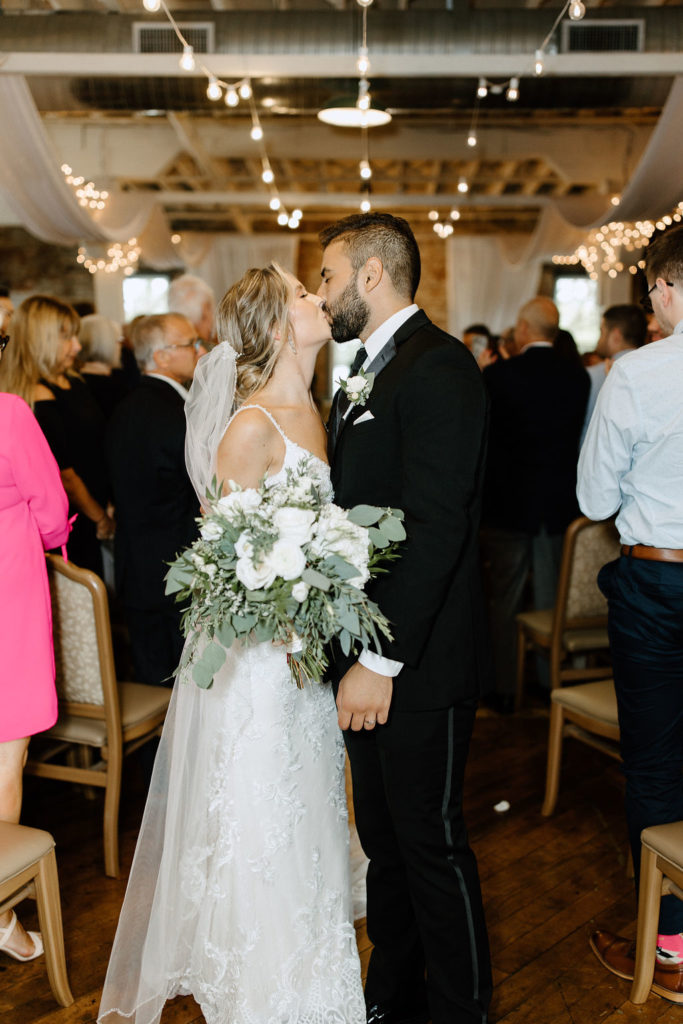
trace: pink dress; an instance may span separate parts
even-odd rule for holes
[[[57,699],[55,690],[50,595],[43,549],[61,546],[68,537],[68,501],[62,485],[58,466],[29,406],[16,395],[1,393],[0,398],[0,742],[26,737],[52,727],[57,718]]]

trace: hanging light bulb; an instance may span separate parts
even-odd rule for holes
[[[156,13],[160,8],[161,4],[161,0],[143,0],[143,6],[145,10],[151,13]]]
[[[506,99],[511,102],[518,100],[519,96],[519,78],[513,77],[510,82],[506,92]]]
[[[369,180],[372,176],[372,170],[369,163],[366,159],[360,160],[359,169],[360,177],[364,180]]]
[[[302,210],[298,208],[297,208],[293,210],[291,217],[299,221],[302,217]]]
[[[251,98],[252,94],[252,90],[250,85],[248,81],[245,81],[240,84],[239,89],[239,94],[242,99],[247,100]]]
[[[294,229],[298,228],[300,221],[292,216],[287,222],[287,224],[290,229]]]
[[[263,131],[259,123],[254,123],[251,129],[250,134],[252,140],[257,141],[261,140],[263,137]]]
[[[359,74],[363,77],[367,76],[371,66],[369,60],[367,47],[362,46],[359,50],[359,55],[356,64],[356,68]]]
[[[357,0],[358,5],[363,8],[366,8],[370,6],[373,2],[373,0]]]
[[[570,19],[576,21],[581,20],[584,16],[586,12],[585,4],[580,0],[572,0],[569,6],[569,11],[568,11]]]
[[[461,176],[458,182],[457,188],[458,192],[462,194],[466,194],[469,190],[469,185],[467,181],[464,176]]]
[[[477,143],[477,138],[475,132],[470,132],[467,141],[468,146],[472,148],[476,147]]]
[[[544,68],[543,58],[544,56],[543,50],[537,49],[535,53],[535,59],[534,72],[536,76],[542,75]]]
[[[269,166],[264,166],[262,174],[262,179],[265,184],[271,184],[274,180],[274,174],[272,170]]]
[[[438,221],[439,217],[438,211],[436,210],[431,210],[428,215],[429,219],[434,222]]]
[[[281,204],[281,200],[277,196],[273,196],[269,202],[269,206],[272,211],[276,211],[280,209]]]
[[[277,221],[279,225],[284,226],[288,224],[289,219],[288,215],[284,210],[278,214]]]
[[[477,94],[478,98],[486,98],[488,91],[488,87],[485,78],[480,78],[478,83]]]
[[[194,70],[195,66],[194,50],[192,46],[186,43],[183,47],[183,53],[180,59],[179,64],[182,69],[188,72]]]
[[[460,220],[461,215],[459,209],[453,207],[450,212],[450,218],[454,221]]]
[[[215,76],[212,73],[209,77],[209,82],[206,93],[208,98],[215,101],[220,99],[222,95],[222,90]]]
[[[360,209],[362,213],[366,213],[370,212],[371,208],[371,202],[368,198],[364,198],[360,204]]]
[[[239,97],[237,92],[234,87],[229,87],[225,94],[225,102],[227,106],[232,107],[236,107],[239,102]]]

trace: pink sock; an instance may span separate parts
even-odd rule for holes
[[[674,965],[683,963],[683,932],[671,935],[667,935],[659,934],[657,940],[657,959],[659,963],[664,964]]]

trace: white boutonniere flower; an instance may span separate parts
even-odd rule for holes
[[[351,405],[357,405],[364,406],[369,398],[373,386],[375,375],[374,373],[366,373],[361,369],[358,374],[348,378],[340,380],[339,385]]]

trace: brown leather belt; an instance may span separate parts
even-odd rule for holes
[[[621,545],[621,554],[641,559],[665,562],[670,562],[683,563],[683,549],[670,549],[653,547],[639,544],[634,545]]]

